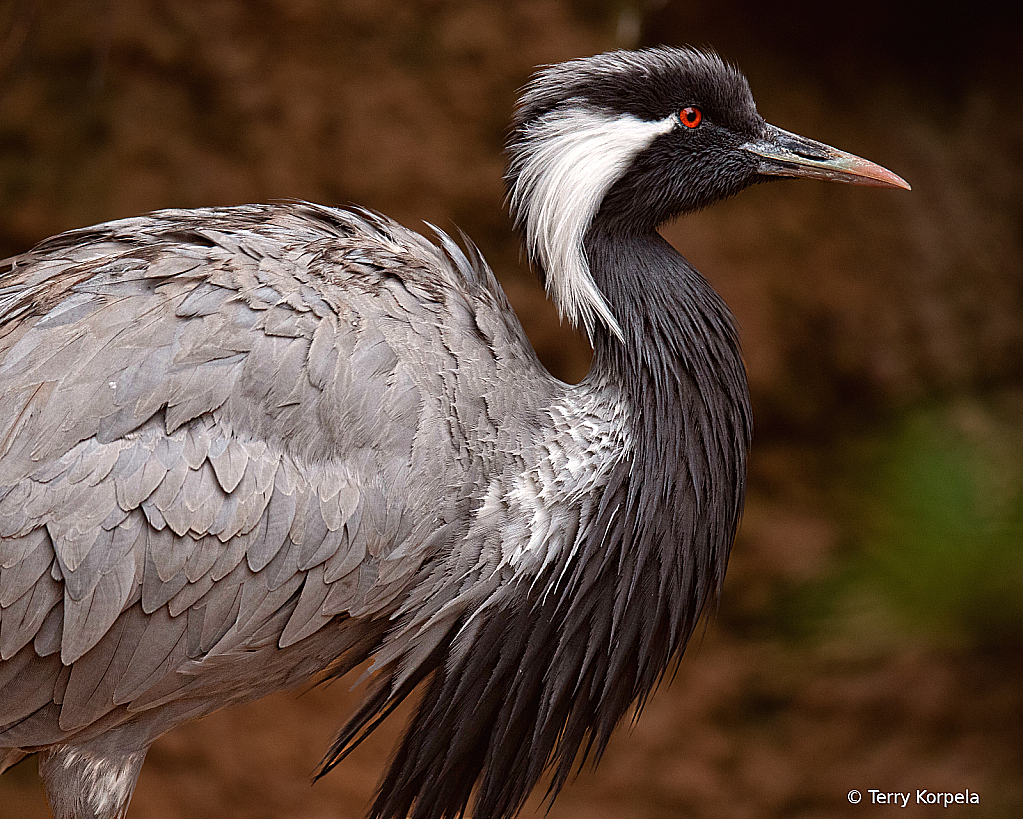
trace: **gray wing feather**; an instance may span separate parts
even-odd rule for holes
[[[306,573],[298,602],[281,635],[280,644],[282,648],[292,645],[311,635],[325,626],[335,615],[324,611],[324,603],[331,587],[324,580],[323,566],[318,566]]]
[[[59,656],[55,654],[40,658],[33,651],[31,646],[26,645],[17,655],[0,665],[0,699],[5,703],[4,718],[6,723],[15,723],[26,718],[54,701],[55,683],[59,677],[63,668]]]
[[[51,609],[36,633],[33,644],[36,654],[41,657],[45,657],[60,651],[63,627],[63,614],[62,607],[58,606]]]
[[[120,675],[115,686],[113,702],[118,704],[131,702],[174,668],[187,659],[186,643],[184,637],[187,618],[172,617],[167,607],[162,607],[146,617],[143,631],[134,645],[128,665]]]
[[[288,484],[285,469],[279,469],[264,519],[268,522],[261,537],[253,542],[247,554],[248,567],[255,573],[266,567],[284,545],[295,515],[297,500],[294,488]]]
[[[289,540],[284,545],[278,552],[272,561],[259,573],[257,582],[262,582],[270,592],[275,591],[294,577],[303,575],[298,569],[299,557],[299,547]]]
[[[296,571],[306,571],[313,566],[319,565],[329,554],[322,545],[329,541],[330,531],[321,513],[321,508],[317,492],[306,492],[301,497],[289,535],[290,540],[296,546],[288,551],[294,554],[294,563]]]
[[[117,499],[120,509],[126,511],[138,508],[144,500],[151,496],[167,475],[168,469],[151,450],[146,455],[144,462],[129,475],[119,475],[114,479]]]
[[[201,606],[204,613],[204,618],[200,644],[204,655],[208,653],[224,636],[237,619],[240,610],[242,585],[247,574],[244,570],[226,581],[214,584],[203,598],[205,605]]]
[[[96,228],[81,245],[75,233],[57,237],[16,262],[0,291],[0,693],[0,744],[58,738],[90,725],[118,706],[135,714],[215,683],[226,697],[223,668],[312,639],[337,618],[391,618],[425,562],[458,540],[467,528],[468,495],[482,480],[476,453],[487,448],[498,460],[513,449],[514,428],[499,432],[480,393],[497,353],[538,373],[518,325],[493,316],[508,308],[489,272],[480,273],[448,242],[445,253],[409,231],[357,214],[298,205],[158,214]],[[351,638],[321,643],[372,649],[380,631],[350,625]],[[265,665],[252,671],[294,683],[299,672]],[[549,383],[523,381],[515,388],[538,402]],[[470,442],[478,426],[491,440]]]
[[[0,578],[0,607],[6,608],[32,588],[49,568],[53,558],[52,544],[44,527],[33,530],[23,537],[11,539],[2,567],[4,571]]]
[[[147,565],[151,565],[155,571],[154,582],[170,582],[179,574],[183,574],[182,570],[188,557],[189,552],[193,545],[191,538],[179,536],[169,527],[164,527],[159,529],[149,528],[146,532],[145,558]]]
[[[209,574],[216,562],[224,545],[214,536],[208,535],[197,540],[186,561],[184,571],[187,580],[191,583],[196,583]]]
[[[189,466],[184,457],[184,443],[181,435],[174,435],[179,445],[176,451],[177,459],[174,463],[166,464],[165,459],[161,458],[167,468],[163,478],[158,486],[151,492],[149,497],[143,500],[139,505],[144,509],[148,506],[154,506],[159,510],[167,510],[172,506],[179,495],[190,470]],[[172,439],[169,435],[164,440]]]
[[[236,489],[244,474],[248,457],[244,446],[234,438],[225,436],[222,451],[215,455],[211,455],[209,460],[222,490],[230,496]]]
[[[144,632],[144,622],[139,618],[121,617],[108,629],[92,651],[91,662],[71,664],[71,673],[64,693],[60,718],[60,728],[69,731],[88,725],[109,711],[117,685],[123,677],[133,653],[132,649]]]
[[[344,526],[337,531],[341,533],[341,541],[347,548],[339,549],[324,562],[325,578],[326,583],[333,583],[352,572],[366,560],[366,548],[365,541],[352,540],[347,520]],[[351,517],[355,515],[354,509]]]
[[[142,581],[142,592],[141,603],[143,612],[149,614],[166,605],[185,587],[188,581],[183,571],[179,570],[166,579],[161,578],[157,563],[147,546]]]
[[[190,608],[196,605],[207,596],[211,589],[218,588],[210,575],[206,575],[191,583],[186,582],[181,589],[167,604],[167,608],[172,617],[177,617]]]
[[[64,628],[61,650],[61,658],[65,665],[70,665],[95,646],[115,621],[134,590],[135,568],[133,556],[129,556],[107,573],[100,576],[93,588],[81,600],[75,600],[65,586],[64,601]]]
[[[52,609],[61,601],[63,594],[62,584],[52,577],[52,571],[42,575],[30,590],[26,592],[3,611],[3,618],[0,622],[0,659],[6,659],[16,653],[24,646],[31,642]]]

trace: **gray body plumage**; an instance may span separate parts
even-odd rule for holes
[[[593,370],[576,386],[557,381],[539,364],[497,282],[474,248],[461,249],[441,232],[432,241],[376,215],[301,203],[156,213],[62,234],[9,261],[0,279],[0,770],[36,751],[50,803],[59,819],[113,819],[124,814],[148,745],[180,722],[373,659],[375,679],[363,705],[341,730],[320,771],[330,770],[418,685],[423,694],[370,813],[382,819],[452,819],[470,809],[476,819],[510,818],[548,769],[555,795],[580,757],[602,753],[615,726],[680,656],[705,605],[719,590],[742,505],[751,422],[745,375],[731,316],[704,279],[654,231],[658,224],[769,177],[803,175],[905,187],[891,172],[763,123],[741,75],[711,54],[681,48],[582,59],[541,71],[523,95],[510,145],[509,196],[532,257],[562,315],[586,329],[594,346]]]
[[[594,497],[626,450],[624,408],[589,387],[560,384],[539,365],[489,269],[442,237],[442,248],[378,216],[300,204],[160,213],[63,235],[16,259],[4,280],[0,377],[0,527],[4,571],[0,579],[0,747],[90,750],[95,744],[140,750],[181,720],[299,683],[321,669],[341,673],[375,651],[378,667],[396,667],[395,689],[445,640],[455,652],[469,650],[474,626],[508,594],[512,577],[537,574],[568,548],[593,514]]]

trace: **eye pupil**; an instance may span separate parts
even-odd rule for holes
[[[679,114],[679,118],[682,124],[688,128],[695,128],[702,122],[702,112],[698,107],[689,106],[681,110]]]

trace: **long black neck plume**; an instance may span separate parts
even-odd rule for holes
[[[602,399],[626,404],[631,451],[614,469],[577,548],[557,563],[538,591],[522,595],[529,611],[501,634],[499,653],[513,668],[487,752],[487,765],[477,795],[476,817],[506,817],[515,811],[549,764],[553,774],[549,794],[554,795],[591,752],[599,759],[614,729],[633,704],[642,705],[665,673],[680,656],[706,604],[718,594],[741,512],[752,423],[745,372],[731,314],[709,284],[656,232],[633,234],[602,228],[600,221],[588,233],[585,247],[590,269],[625,334],[624,343],[598,328],[593,367],[579,389],[601,391]],[[539,714],[534,728],[529,715]]]
[[[620,399],[630,407],[634,453],[628,464],[630,473],[627,491],[617,501],[635,520],[621,534],[625,549],[642,560],[652,557],[661,562],[660,593],[667,619],[684,612],[681,622],[672,622],[671,650],[683,648],[704,604],[719,592],[744,499],[747,453],[752,437],[752,419],[746,376],[733,319],[726,305],[694,268],[655,231],[631,235],[602,230],[599,222],[587,235],[586,250],[593,277],[609,301],[626,337],[623,343],[598,327],[590,381],[620,390]]]
[[[731,314],[709,284],[656,232],[629,235],[601,229],[599,222],[587,235],[586,252],[592,274],[625,333],[625,343],[598,329],[592,370],[581,388],[600,390],[607,400],[618,400],[629,407],[631,453],[614,469],[576,555],[560,568],[556,586],[547,588],[530,646],[548,645],[540,660],[547,675],[538,692],[541,718],[533,735],[533,764],[521,772],[530,786],[540,774],[539,760],[549,762],[554,772],[550,793],[558,792],[575,766],[593,752],[599,759],[615,727],[635,702],[640,708],[665,673],[680,656],[706,604],[718,594],[741,512],[752,423],[746,378]],[[507,751],[502,762],[515,772],[515,761]]]
[[[371,819],[453,819],[466,812],[475,789],[474,819],[507,819],[515,814],[538,781],[551,770],[551,798],[591,753],[599,759],[615,727],[635,703],[642,704],[684,648],[706,603],[718,593],[741,510],[751,423],[745,375],[728,309],[695,270],[655,233],[613,238],[597,226],[587,236],[586,250],[592,271],[625,333],[625,344],[598,329],[593,369],[578,389],[600,391],[602,400],[625,403],[630,450],[614,468],[574,548],[565,548],[539,578],[519,577],[501,605],[476,614],[470,651],[450,652],[452,637],[465,623],[454,623],[448,637],[396,693],[386,677],[339,737],[326,763],[331,766],[421,680],[426,683],[422,698],[378,792]]]

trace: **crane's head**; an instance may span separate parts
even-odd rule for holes
[[[511,207],[526,236],[526,245],[562,315],[590,331],[597,317],[617,332],[617,326],[588,271],[582,241],[595,220],[623,233],[649,231],[680,214],[701,208],[759,182],[782,177],[806,177],[861,184],[909,188],[901,178],[874,163],[768,124],[759,116],[745,76],[710,51],[662,47],[632,52],[613,52],[550,66],[538,72],[522,94],[510,143],[508,180]]]

